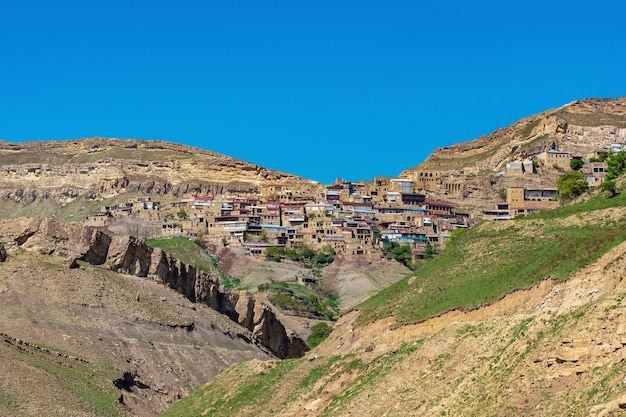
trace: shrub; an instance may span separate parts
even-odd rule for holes
[[[582,173],[575,171],[571,171],[560,176],[557,181],[557,187],[559,194],[559,199],[566,201],[574,199],[586,191],[587,187],[587,183],[585,177]]]
[[[205,249],[206,247],[206,241],[203,234],[199,234],[197,238],[195,240],[194,238],[194,243],[196,243],[200,248]]]
[[[571,159],[570,162],[570,168],[575,171],[578,171],[583,167],[584,163],[581,159]]]
[[[317,346],[327,338],[330,334],[332,330],[332,327],[326,323],[323,322],[316,324],[311,327],[311,333],[307,339],[307,342],[312,349]]]
[[[606,194],[609,198],[615,196],[617,193],[616,183],[612,180],[605,180],[599,187],[600,191]]]
[[[612,180],[616,178],[623,173],[626,169],[626,152],[621,151],[608,157],[607,162],[607,169],[606,180]]]
[[[285,254],[285,250],[283,249],[272,246],[273,247],[270,247],[266,248],[264,252],[267,259],[279,262],[284,254]]]

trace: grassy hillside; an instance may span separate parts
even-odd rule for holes
[[[215,262],[215,259],[193,241],[185,237],[178,236],[178,237],[163,239],[152,239],[145,241],[148,245],[155,248],[159,248],[170,254],[184,263],[193,266],[198,269],[207,272],[214,268],[217,269]]]
[[[622,194],[610,199],[597,196],[582,204],[565,207],[508,222],[489,222],[455,236],[453,240],[443,252],[413,276],[387,288],[356,307],[362,312],[360,320],[362,324],[394,314],[398,324],[414,323],[454,308],[468,309],[495,301],[503,295],[516,289],[529,287],[540,280],[550,278],[560,280],[566,279],[579,269],[595,261],[612,248],[626,240],[626,217],[624,211],[608,211],[614,207],[626,206],[626,194]]]
[[[626,218],[623,211],[611,213],[607,212],[611,207],[626,206],[626,196],[622,194],[610,199],[596,197],[581,205],[566,207],[533,216],[500,223],[490,222],[456,236],[448,248],[413,276],[387,288],[356,307],[362,312],[360,322],[365,323],[394,314],[398,324],[414,323],[454,308],[473,308],[496,300],[505,294],[516,289],[529,287],[540,280],[550,278],[563,280],[579,269],[595,261],[606,252],[626,239]]]

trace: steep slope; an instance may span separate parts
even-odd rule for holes
[[[185,395],[228,366],[243,360],[273,358],[270,354],[253,343],[253,335],[208,307],[193,304],[182,296],[153,281],[116,273],[82,263],[78,268],[68,269],[61,258],[23,251],[10,254],[6,262],[0,264],[0,326],[3,342],[0,348],[0,368],[3,376],[0,380],[0,415],[30,416],[37,415],[60,416],[74,415],[109,416],[128,414],[150,416],[165,409],[175,400]]]
[[[456,241],[422,272],[388,288],[341,318],[329,339],[302,359],[269,363],[249,362],[228,369],[196,393],[172,407],[164,416],[190,416],[208,414],[216,416],[331,416],[404,416],[463,415],[600,416],[617,415],[626,405],[623,377],[626,372],[626,306],[623,302],[626,292],[623,278],[626,274],[626,198],[622,194],[615,199],[597,197],[580,206],[553,212],[543,218],[484,224],[455,237]],[[467,273],[459,281],[454,278],[465,269]]]

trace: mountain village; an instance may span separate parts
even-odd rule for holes
[[[191,238],[201,238],[216,245],[241,245],[250,254],[261,254],[269,247],[298,249],[306,247],[316,250],[329,244],[336,253],[348,256],[380,258],[380,248],[391,243],[411,246],[413,259],[420,259],[442,249],[451,232],[460,228],[467,228],[485,220],[507,220],[519,215],[526,215],[538,210],[548,210],[558,206],[556,185],[549,187],[535,187],[530,179],[537,174],[538,167],[549,167],[561,173],[570,170],[570,161],[580,158],[583,172],[590,187],[596,187],[603,181],[607,162],[587,162],[602,153],[615,153],[624,149],[624,144],[611,144],[584,158],[556,149],[545,151],[534,158],[506,163],[505,169],[494,174],[500,177],[524,177],[529,179],[527,186],[508,186],[493,207],[479,211],[456,207],[448,201],[431,197],[458,193],[462,186],[453,175],[446,176],[440,171],[418,170],[412,173],[412,178],[375,177],[372,181],[348,182],[338,178],[333,184],[326,186],[313,182],[302,184],[277,183],[261,185],[259,193],[224,196],[197,196],[163,204],[146,197],[139,197],[124,204],[102,207],[100,212],[87,215],[86,224],[96,227],[105,227],[121,218],[136,216],[157,227],[143,237],[160,237],[185,236]]]

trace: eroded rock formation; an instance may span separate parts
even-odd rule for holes
[[[79,267],[79,260],[108,268],[116,272],[148,278],[168,286],[183,295],[192,302],[202,303],[225,315],[245,328],[251,331],[257,342],[267,348],[276,356],[282,359],[302,356],[308,349],[305,342],[293,332],[286,329],[270,308],[257,300],[247,291],[229,291],[222,288],[217,271],[203,271],[182,262],[160,249],[150,247],[143,241],[131,236],[114,235],[76,223],[62,223],[46,219],[19,219],[0,222],[0,228],[6,241],[27,250],[39,252],[43,254],[61,256],[69,267]]]
[[[74,141],[29,142],[17,144],[0,142],[0,155],[2,159],[0,166],[0,199],[7,199],[22,203],[46,200],[67,203],[81,196],[94,201],[124,193],[139,193],[149,195],[179,197],[185,195],[202,195],[213,196],[228,193],[257,193],[259,185],[267,181],[307,181],[291,175],[267,169],[257,165],[212,152],[167,142],[93,138]]]

